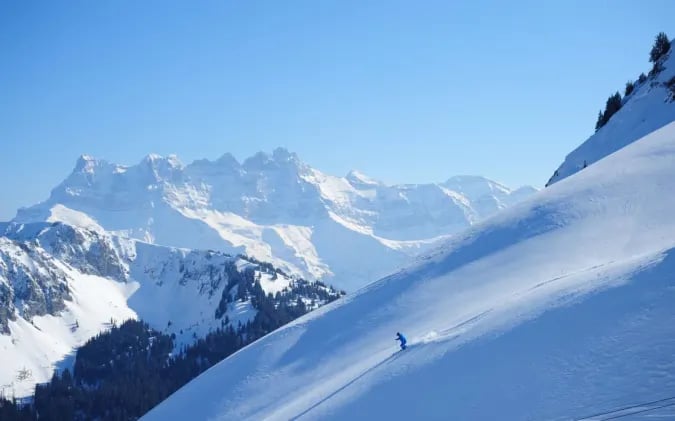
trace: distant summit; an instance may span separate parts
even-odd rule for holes
[[[454,177],[443,183],[387,185],[355,170],[343,177],[331,176],[309,166],[294,153],[277,147],[272,153],[260,152],[240,162],[228,153],[213,161],[204,159],[184,165],[177,156],[150,154],[134,165],[120,165],[84,155],[77,159],[72,173],[54,189],[46,201],[18,212],[14,222],[57,221],[67,218],[67,223],[76,224],[86,218],[72,218],[73,214],[86,215],[87,224],[93,222],[113,233],[162,245],[198,249],[214,249],[234,254],[243,253],[270,262],[286,271],[311,279],[322,279],[349,290],[355,289],[403,264],[423,249],[524,198],[536,189],[530,188],[514,190],[482,177],[470,176]]]

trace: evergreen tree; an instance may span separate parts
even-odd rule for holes
[[[600,128],[604,126],[610,119],[622,106],[622,99],[620,93],[617,91],[614,95],[610,96],[607,100],[604,112],[600,112],[596,124],[596,131]]]
[[[654,44],[650,52],[650,62],[657,63],[670,49],[670,41],[668,37],[664,32],[661,32],[656,36]]]
[[[622,104],[622,98],[618,90],[615,94],[608,98],[606,105],[605,115],[610,114],[609,116],[605,116],[607,120],[621,108]]]
[[[634,85],[633,81],[629,81],[627,82],[626,83],[624,97],[626,97],[630,95],[633,91],[634,89]]]
[[[595,129],[596,131],[600,129],[604,124],[604,115],[602,111],[599,111],[598,117],[596,122]]]

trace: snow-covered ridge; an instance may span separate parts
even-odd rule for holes
[[[295,420],[314,419],[378,419],[565,420],[668,397],[675,388],[675,337],[672,330],[675,323],[675,218],[675,123],[671,123],[528,199],[480,223],[430,253],[411,266],[293,322],[239,351],[189,383],[145,416],[146,420],[182,419]],[[410,347],[398,352],[394,333],[406,333]]]
[[[290,273],[313,279],[322,279],[347,289],[354,289],[393,270],[418,252],[533,193],[535,189],[527,187],[513,191],[505,186],[482,177],[454,177],[445,182],[413,185],[387,185],[354,170],[345,177],[327,175],[303,163],[296,154],[279,147],[270,154],[261,152],[239,163],[232,155],[226,154],[214,161],[200,160],[184,166],[176,156],[149,155],[136,165],[124,166],[85,156],[79,158],[72,173],[54,189],[47,201],[18,212],[14,222],[63,221],[73,225],[98,226],[127,237],[167,246],[219,250],[232,254],[244,253],[269,262]]]
[[[324,304],[324,297],[337,297],[337,292],[324,285],[306,284],[269,265],[244,256],[233,257],[219,252],[164,247],[112,235],[93,224],[85,228],[57,222],[38,222],[26,224],[13,223],[4,225],[0,237],[0,358],[4,362],[0,370],[0,394],[22,396],[30,394],[35,383],[49,380],[56,363],[77,347],[115,321],[119,322],[129,318],[141,318],[157,330],[175,335],[178,346],[188,344],[214,330],[229,324],[235,326],[253,319],[257,312],[248,295],[239,290],[241,275],[252,270],[251,276],[267,294],[292,294],[301,298],[309,310]]]
[[[663,68],[659,73],[650,76],[642,83],[636,81],[634,91],[624,98],[622,107],[611,118],[608,122],[566,157],[564,161],[551,177],[547,184],[551,185],[579,171],[629,144],[675,120],[675,97],[666,83],[675,77],[675,55],[672,50],[662,58],[661,64]]]

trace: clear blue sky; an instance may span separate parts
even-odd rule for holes
[[[215,159],[227,151],[242,159],[258,151],[283,146],[298,153],[303,160],[327,173],[341,175],[354,168],[390,183],[440,181],[456,174],[481,174],[512,185],[527,184],[542,186],[567,153],[592,134],[597,113],[608,96],[649,68],[648,53],[657,31],[675,36],[675,0],[630,1],[327,1],[24,1],[0,2],[0,177],[2,184],[0,220],[11,218],[18,207],[40,202],[70,171],[82,152],[124,164],[135,163],[148,153],[178,154],[185,164],[201,157]]]

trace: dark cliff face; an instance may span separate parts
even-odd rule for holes
[[[128,271],[125,265],[128,258],[120,255],[113,243],[113,238],[105,234],[61,224],[36,223],[27,225],[19,224],[6,227],[4,234],[0,239],[0,333],[9,334],[8,322],[19,316],[30,322],[33,317],[49,314],[56,315],[65,308],[65,300],[71,299],[68,283],[69,276],[63,268],[68,266],[80,273],[96,275],[120,281],[126,281]]]
[[[56,258],[67,263],[83,273],[96,275],[117,280],[126,280],[128,271],[125,265],[128,261],[127,256],[122,256],[114,246],[113,240],[110,236],[91,230],[86,230],[59,223],[55,223],[49,228],[41,231],[35,238],[34,243],[40,246]]]
[[[57,267],[52,257],[43,251],[26,243],[3,238],[0,242],[0,332],[9,334],[8,325],[9,320],[15,320],[18,315],[29,321],[35,316],[50,314],[55,315],[65,307],[64,300],[70,299],[66,273]]]

